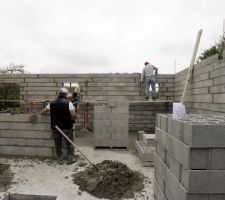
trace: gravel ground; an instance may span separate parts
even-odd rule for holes
[[[72,165],[58,165],[55,160],[47,159],[15,158],[10,158],[0,157],[0,163],[7,163],[11,165],[11,170],[15,173],[12,185],[8,191],[0,193],[0,200],[3,199],[3,196],[8,193],[30,194],[39,195],[48,195],[57,196],[57,200],[72,200],[76,199],[85,200],[94,200],[99,198],[94,197],[87,193],[79,191],[78,186],[73,183],[72,179],[72,175],[76,170],[76,172],[84,170],[89,164],[85,165],[86,161],[79,154],[79,160]],[[140,200],[154,200],[153,193],[153,186],[154,168],[148,167],[142,167],[142,164],[133,147],[133,139],[131,135],[131,143],[129,151],[125,150],[95,150],[91,144],[93,140],[92,136],[84,135],[77,137],[76,142],[80,148],[94,163],[98,163],[104,160],[117,160],[125,164],[134,170],[141,172],[146,177],[144,190],[140,193],[137,193],[135,199]]]

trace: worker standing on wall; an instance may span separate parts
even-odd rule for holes
[[[74,121],[76,117],[76,113],[74,108],[72,102],[67,99],[68,91],[66,88],[61,88],[59,92],[59,94],[58,98],[54,101],[50,102],[50,104],[40,112],[40,114],[44,114],[50,111],[51,123],[51,127],[53,136],[55,143],[56,153],[57,159],[59,164],[63,164],[63,159],[64,159],[63,155],[62,146],[62,141],[63,137],[55,128],[56,124],[60,129],[62,129],[65,134],[69,137],[69,139],[73,141],[73,129],[72,131],[73,125],[73,121]],[[76,160],[74,154],[74,148],[66,139],[67,153],[67,164],[71,164],[75,162],[76,162]]]
[[[158,73],[158,68],[152,65],[148,62],[146,62],[144,63],[145,67],[143,69],[141,76],[141,83],[142,85],[144,81],[145,83],[145,89],[146,99],[147,101],[153,99],[153,101],[156,97],[156,90],[155,86],[156,82],[156,77],[155,77]],[[151,92],[150,89],[150,85],[151,87]]]

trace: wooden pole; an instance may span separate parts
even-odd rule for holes
[[[200,40],[202,34],[202,30],[203,29],[199,30],[196,40],[193,52],[191,61],[188,71],[185,83],[183,92],[181,100],[182,105],[184,102],[185,97],[189,81],[190,81],[190,76],[191,76],[194,65],[195,60],[197,53],[197,51],[199,46]]]

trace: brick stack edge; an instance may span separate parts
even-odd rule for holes
[[[99,106],[95,106],[94,109],[94,143],[95,147],[128,147],[128,132],[129,126],[128,128],[129,114],[129,103],[126,101],[110,101],[109,100],[108,105]]]
[[[184,118],[180,119],[173,119],[171,114],[157,114],[157,124],[155,132],[156,140],[155,166],[155,170],[154,193],[157,200],[220,200],[225,199],[225,116],[220,116],[201,114],[203,115],[192,114],[188,115]]]

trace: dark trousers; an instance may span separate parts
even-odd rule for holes
[[[74,148],[72,144],[71,144],[64,138],[63,137],[63,135],[57,131],[52,129],[52,132],[55,143],[56,153],[57,158],[59,158],[63,156],[62,147],[62,143],[63,139],[64,139],[66,144],[67,153],[67,157],[69,158],[74,156]],[[74,142],[73,130],[71,129],[64,129],[62,130],[72,142],[73,140]]]

